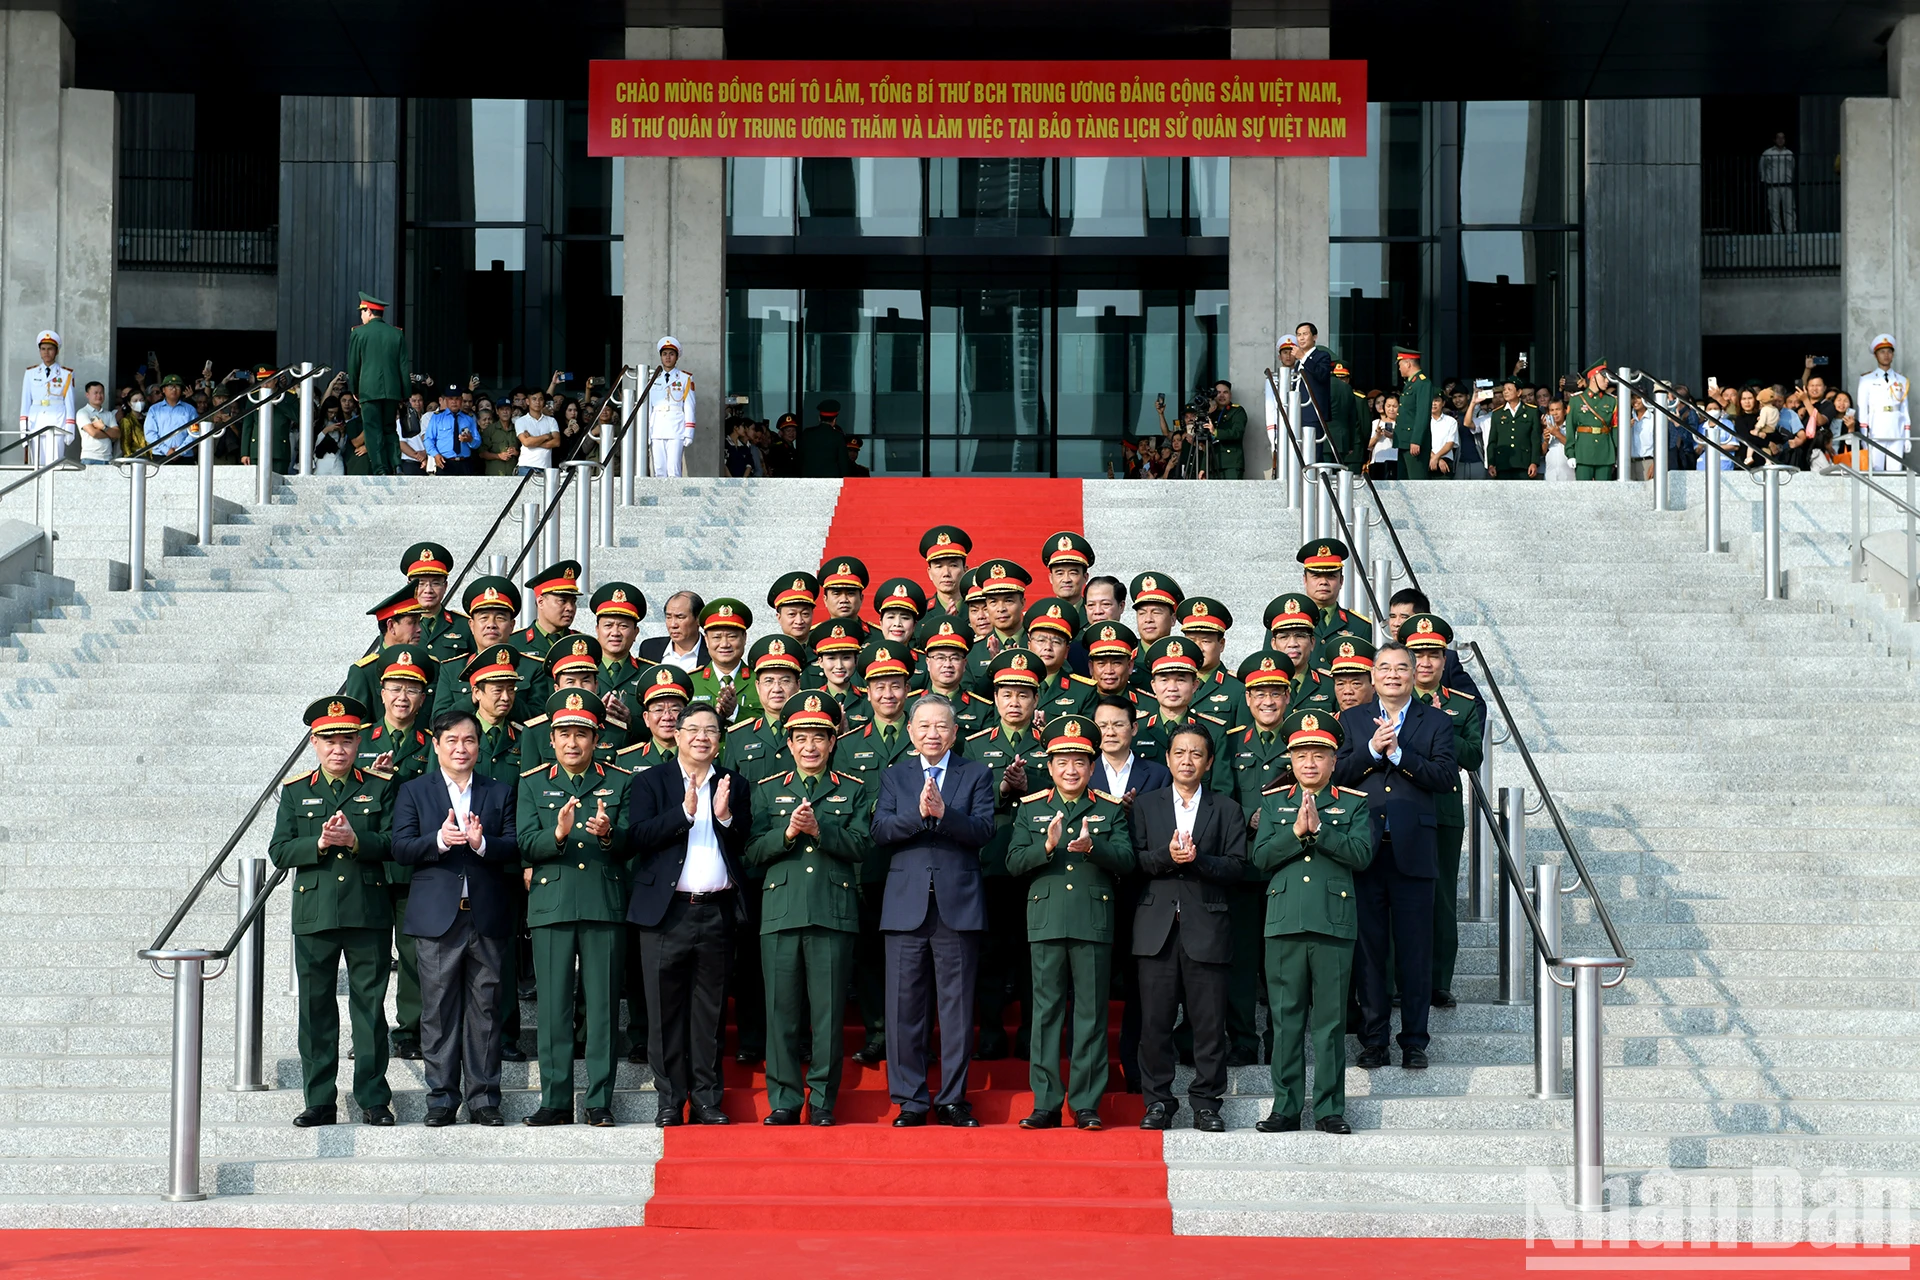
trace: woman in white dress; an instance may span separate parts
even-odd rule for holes
[[[1566,451],[1566,411],[1564,403],[1556,400],[1550,404],[1547,414],[1543,419],[1543,436],[1546,448],[1542,468],[1543,478],[1548,481],[1574,481],[1576,477],[1575,468]]]

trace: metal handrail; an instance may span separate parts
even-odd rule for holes
[[[17,447],[24,449],[29,442],[47,433],[57,431],[64,431],[68,424],[64,423],[57,423],[44,426],[22,435],[0,448],[9,449]]]
[[[245,411],[257,411],[265,405],[278,402],[301,383],[318,377],[329,371],[318,365],[305,374],[298,373],[300,365],[291,365],[279,370],[267,381],[254,383],[221,405],[211,407],[193,419],[148,442],[146,446],[115,461],[148,459],[157,445],[210,420],[221,429],[206,435],[194,434],[194,443],[215,440],[238,423],[239,418],[223,416],[237,412],[236,401],[246,400]],[[165,465],[181,455],[183,447],[163,454],[157,465]],[[269,395],[258,394],[263,390],[271,390]],[[283,386],[282,378],[290,379]]]
[[[1897,497],[1875,481],[1869,478],[1870,473],[1862,472],[1853,467],[1827,459],[1824,466],[1816,465],[1816,473],[1824,475],[1845,474],[1907,515],[1920,519],[1920,509]],[[1901,457],[1860,432],[1849,432],[1835,438],[1839,440],[1863,440],[1887,453],[1891,457]]]
[[[1688,397],[1680,395],[1675,385],[1644,370],[1637,370],[1621,367],[1615,371],[1618,380],[1630,391],[1641,381],[1651,384],[1654,389],[1670,396],[1676,404],[1688,408],[1697,416],[1717,422],[1717,410],[1710,410]],[[1755,469],[1742,462],[1736,455],[1736,450],[1715,440],[1693,422],[1678,418],[1669,412],[1661,416],[1668,422],[1680,427],[1733,464],[1735,468],[1750,475],[1754,474]],[[1662,447],[1660,442],[1656,441],[1656,447]]]
[[[37,480],[42,476],[58,470],[80,471],[85,469],[82,465],[63,458],[29,472],[0,488],[1,498]]]

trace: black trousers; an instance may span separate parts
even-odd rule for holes
[[[730,893],[693,903],[677,893],[659,925],[640,930],[646,999],[651,1016],[649,1027],[649,1060],[655,1072],[660,1107],[672,1111],[689,1103],[717,1108],[722,1100],[721,1060],[724,1004],[733,946],[734,906]]]
[[[926,919],[915,930],[887,933],[887,1059],[890,1099],[904,1111],[927,1111],[932,1106],[964,1102],[972,1042],[972,1016],[982,941],[981,931],[954,929],[940,917],[936,902],[930,894]],[[929,1097],[927,1063],[936,1018],[941,1037],[941,1086],[937,1096]]]
[[[1390,836],[1383,837],[1368,869],[1355,875],[1359,937],[1356,968],[1363,1023],[1359,1038],[1363,1049],[1387,1047],[1391,1012],[1390,966],[1401,997],[1399,1047],[1424,1051],[1429,1043],[1428,1021],[1431,996],[1434,879],[1403,875],[1395,865]]]
[[[1158,954],[1136,957],[1141,1009],[1141,1030],[1138,1050],[1142,1094],[1147,1104],[1174,1102],[1172,1091],[1176,1060],[1173,1032],[1178,1011],[1183,1002],[1192,1031],[1195,1074],[1188,1095],[1193,1108],[1219,1111],[1226,1093],[1227,1009],[1231,965],[1197,961],[1187,954],[1180,937],[1180,925],[1177,920]]]
[[[738,1050],[752,1058],[764,1058],[767,1046],[767,1006],[761,955],[761,901],[764,882],[756,876],[743,891],[748,918],[734,933],[728,993],[732,1000]]]

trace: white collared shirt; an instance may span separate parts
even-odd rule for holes
[[[712,810],[711,790],[716,772],[710,765],[705,783],[695,788],[696,810],[687,838],[687,854],[675,889],[685,893],[713,893],[732,887],[727,866],[718,842]],[[692,780],[685,763],[676,759],[684,781]],[[722,826],[732,826],[730,818],[721,822]]]
[[[690,674],[699,667],[700,643],[699,638],[695,639],[692,649],[684,653],[678,650],[674,641],[669,638],[660,658],[661,663],[674,666]]]
[[[1124,796],[1128,789],[1131,772],[1137,757],[1130,751],[1121,767],[1117,768],[1103,756],[1103,761],[1113,787],[1112,794],[1116,796]]]
[[[1191,802],[1183,801],[1178,786],[1172,789],[1173,806],[1177,833],[1192,837],[1199,803],[1205,786],[1196,786]]]
[[[446,784],[457,825],[464,827],[470,815],[474,774],[469,774],[466,788],[458,788],[443,772],[442,777]],[[448,850],[444,835],[436,835],[436,842],[442,853]],[[484,834],[480,843],[473,851],[478,856],[484,856],[486,844]],[[460,895],[464,898],[468,896],[468,879],[463,875]]]

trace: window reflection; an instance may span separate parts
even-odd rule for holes
[[[911,237],[922,235],[921,160],[888,158],[807,158],[800,161],[798,210],[801,233],[872,236]]]
[[[786,236],[794,234],[795,179],[798,162],[790,157],[733,158],[727,161],[727,194],[730,230],[732,234]]]
[[[521,222],[526,220],[528,115],[525,100],[497,99],[471,100],[471,173],[473,180],[473,220],[483,222]],[[474,270],[487,271],[497,259],[506,271],[523,271],[526,267],[526,232],[516,229],[477,229],[474,234]]]
[[[928,210],[930,234],[943,235],[1003,236],[1052,234],[1052,192],[1055,162],[1050,159],[966,159],[945,158],[928,161]]]

